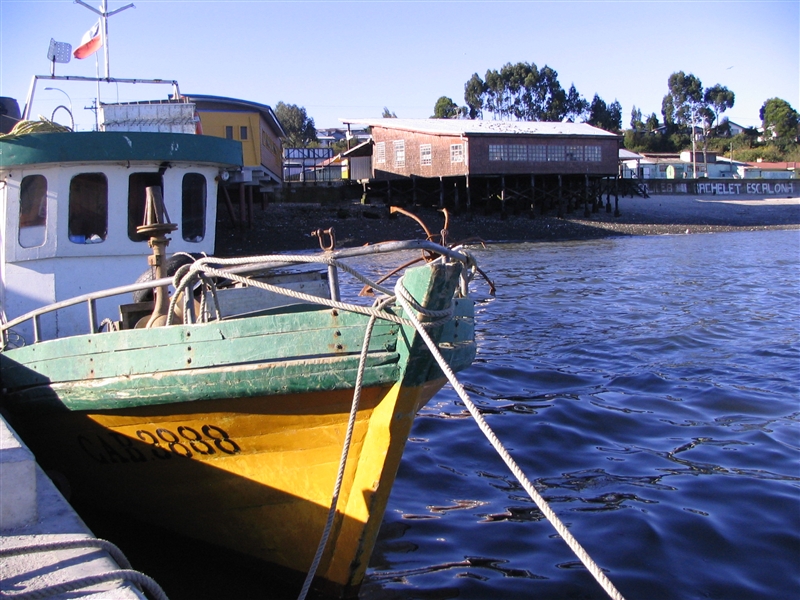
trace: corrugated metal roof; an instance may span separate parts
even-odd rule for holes
[[[617,137],[617,135],[584,123],[515,121],[486,120],[450,119],[417,119],[377,118],[375,119],[339,119],[346,124],[355,124],[431,134],[448,135],[508,135],[519,134],[523,135]]]

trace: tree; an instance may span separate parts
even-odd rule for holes
[[[692,74],[686,75],[682,70],[671,75],[668,80],[669,91],[662,101],[662,112],[665,122],[669,126],[690,126],[698,109],[703,103],[703,90],[701,81]]]
[[[397,118],[397,115],[386,107],[384,107],[382,115],[383,118]]]
[[[285,143],[287,147],[307,147],[310,143],[318,142],[314,120],[307,116],[305,108],[292,104],[286,104],[279,101],[275,107],[275,115],[286,133]]]
[[[645,123],[646,130],[650,132],[656,131],[660,125],[657,115],[653,111]]]
[[[631,127],[634,131],[640,131],[644,129],[644,123],[642,120],[642,114],[641,109],[639,109],[634,105],[631,112],[631,119],[630,123]]]
[[[724,86],[718,84],[706,89],[704,95],[704,101],[708,106],[713,108],[714,116],[714,124],[719,125],[720,115],[726,110],[733,107],[735,99],[734,93]]]
[[[766,100],[759,112],[766,138],[771,136],[768,142],[778,146],[781,150],[785,151],[798,142],[798,125],[800,118],[797,111],[786,101],[776,97]]]
[[[481,118],[483,109],[483,97],[486,92],[486,88],[485,84],[478,74],[475,72],[465,85],[464,99],[468,110],[468,115],[470,119]]]
[[[580,95],[574,85],[572,83],[566,95],[565,112],[564,117],[573,122],[581,120],[586,116],[590,105],[588,101]]]
[[[461,109],[456,105],[452,99],[446,96],[442,96],[437,101],[434,107],[434,114],[432,118],[442,119],[457,118],[461,113]]]
[[[596,93],[589,108],[589,116],[587,123],[605,130],[617,132],[621,129],[622,117],[621,113],[622,109],[620,103],[616,100],[608,106]]]
[[[492,114],[494,118],[533,121],[560,121],[570,111],[579,113],[586,106],[573,86],[571,99],[559,84],[557,72],[546,65],[540,70],[535,64],[520,62],[515,64],[508,63],[499,70],[489,69],[483,81],[475,73],[465,85],[465,99],[471,118],[479,117],[485,111]]]

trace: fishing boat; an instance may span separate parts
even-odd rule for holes
[[[74,502],[119,513],[298,574],[326,594],[355,594],[363,578],[415,413],[447,382],[442,369],[465,369],[475,358],[474,313],[468,287],[477,267],[467,251],[420,240],[335,249],[332,230],[320,233],[324,248],[315,254],[212,258],[218,185],[243,167],[240,142],[187,132],[126,130],[77,132],[45,123],[46,133],[25,123],[0,140],[0,166],[2,347],[0,408],[45,469],[67,482]],[[176,89],[159,111],[176,111],[193,127],[193,110]],[[375,279],[394,253],[408,267],[393,275],[393,284]]]

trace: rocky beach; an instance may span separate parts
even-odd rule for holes
[[[800,196],[730,195],[723,196],[655,195],[648,198],[624,197],[619,199],[620,216],[614,216],[614,211],[607,212],[605,207],[585,218],[583,206],[559,219],[553,214],[544,215],[527,213],[502,215],[465,212],[449,216],[448,243],[480,239],[486,242],[582,240],[612,236],[693,234],[745,230],[800,229]],[[390,214],[389,206],[339,202],[330,204],[274,203],[254,207],[252,229],[234,227],[221,206],[218,214],[216,255],[235,256],[318,249],[320,245],[311,232],[333,228],[337,247],[355,246],[392,240],[425,238],[425,232],[414,220],[401,214]],[[430,207],[406,207],[426,223],[432,233],[438,234],[444,224],[443,213]]]

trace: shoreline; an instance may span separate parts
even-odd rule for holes
[[[525,242],[551,242],[596,239],[617,236],[668,235],[785,229],[800,229],[800,197],[754,196],[698,196],[654,195],[648,198],[626,197],[619,199],[620,216],[616,217],[604,207],[585,218],[582,206],[561,218],[551,215],[509,214],[504,218],[499,214],[463,213],[449,216],[448,243],[455,243],[470,240],[492,243]],[[394,240],[426,238],[423,229],[411,218],[398,214],[390,215],[388,206],[351,203],[325,204],[270,204],[254,207],[252,229],[240,229],[233,226],[221,206],[218,210],[216,255],[221,256],[257,255],[277,252],[319,249],[319,243],[311,234],[313,230],[334,228],[337,249]],[[443,214],[435,208],[416,207],[407,209],[422,219],[433,233],[438,233],[444,224]]]

